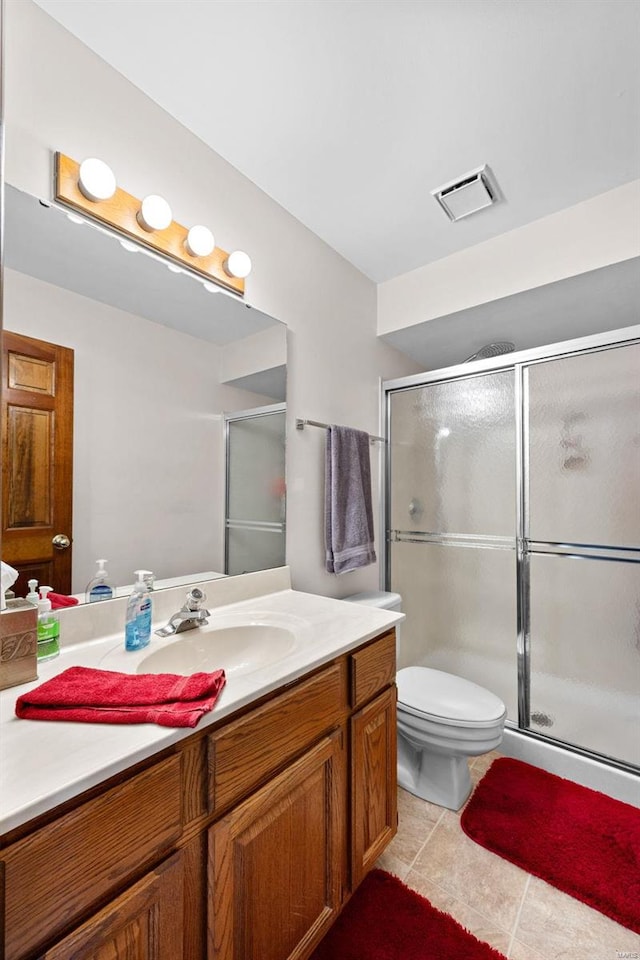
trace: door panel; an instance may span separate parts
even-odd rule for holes
[[[530,556],[531,595],[530,692],[532,729],[569,743],[640,766],[640,563],[577,558],[550,554]]]
[[[398,542],[390,545],[391,567],[391,589],[401,593],[406,620],[400,625],[400,650],[399,667],[418,664],[459,675],[492,691],[505,702],[510,720],[517,721],[517,649],[516,554],[514,549],[477,548],[453,546],[425,542],[421,543]]]
[[[513,537],[515,524],[516,478],[514,396],[514,372],[512,370],[434,384],[391,394],[391,528],[395,530]]]
[[[233,575],[280,566],[285,563],[285,461],[286,415],[282,407],[272,412],[248,415],[237,419],[229,419],[227,426],[227,483],[226,554],[225,573]]]
[[[343,735],[338,733],[324,739],[263,788],[209,829],[209,874],[211,891],[209,925],[209,960],[301,960],[309,955],[310,947],[326,932],[339,911],[344,867],[341,852],[344,848],[345,808],[346,804]]]
[[[527,368],[529,419],[529,491],[530,539],[545,542],[640,547],[640,343],[539,363]]]
[[[397,734],[396,705],[397,691],[394,685],[353,716],[350,722],[352,750],[351,765],[352,788],[351,807],[351,888],[355,889],[397,832]]]
[[[183,926],[183,872],[180,855],[177,854],[149,874],[62,941],[42,955],[42,960],[142,960],[183,960],[182,930]]]
[[[26,595],[27,579],[34,578],[61,593],[71,593],[72,546],[57,550],[51,541],[59,533],[72,540],[73,388],[73,350],[5,331],[3,335],[2,422],[3,485],[2,498],[2,559],[18,569],[20,576],[14,588],[17,595]]]

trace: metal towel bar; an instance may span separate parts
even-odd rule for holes
[[[296,418],[296,429],[301,430],[308,425],[324,429],[328,429],[332,425],[310,419]],[[369,435],[370,442],[374,443],[378,442],[382,443],[386,443],[386,438],[379,436]]]

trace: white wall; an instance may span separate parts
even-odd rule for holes
[[[267,329],[241,340],[234,341],[224,346],[221,351],[221,380],[225,382],[250,375],[282,365],[286,365],[287,359],[286,326],[280,325],[275,325]]]
[[[244,248],[251,256],[255,267],[247,283],[247,300],[259,309],[286,322],[290,329],[288,361],[288,518],[287,555],[295,588],[337,596],[378,586],[377,568],[371,567],[337,578],[323,572],[322,513],[322,431],[290,429],[296,415],[345,424],[378,433],[378,377],[395,377],[416,372],[416,365],[393,349],[376,341],[376,286],[284,210],[28,0],[7,0],[5,50],[6,180],[34,195],[51,196],[51,152],[58,149],[77,159],[96,155],[109,162],[123,188],[137,197],[156,191],[167,197],[179,223],[209,222],[224,249]],[[168,60],[179,84],[181,71]],[[218,91],[225,96],[225,78],[221,78]]]
[[[134,569],[149,568],[160,578],[207,570],[223,571],[224,473],[223,410],[243,409],[269,401],[265,397],[219,384],[220,347],[23,274],[4,269],[4,329],[74,349],[74,473],[73,592],[83,592],[95,569],[95,559],[107,557],[114,584],[132,583]]]
[[[378,286],[378,331],[380,335],[450,314],[640,255],[640,180],[635,180],[611,191],[390,280]],[[451,229],[465,228],[463,222],[451,225]]]

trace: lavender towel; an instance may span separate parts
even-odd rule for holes
[[[372,512],[369,435],[364,432],[334,425],[328,429],[326,453],[325,488],[325,522],[326,568],[329,573],[340,574],[375,562],[373,516]]]

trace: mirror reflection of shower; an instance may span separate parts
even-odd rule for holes
[[[234,575],[285,564],[286,501],[285,468],[286,404],[274,404],[268,406],[242,411],[226,416],[226,470],[227,488],[225,518],[225,574]]]

